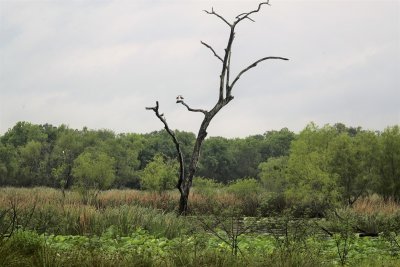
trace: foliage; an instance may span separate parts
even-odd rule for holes
[[[102,151],[97,151],[90,149],[88,149],[81,154],[74,160],[74,164],[72,170],[72,174],[75,179],[75,187],[82,196],[85,204],[94,201],[96,201],[99,190],[109,189],[115,178],[115,160]]]
[[[19,166],[17,149],[16,151],[12,145],[8,144],[4,144],[0,141],[0,184],[13,184],[13,183],[16,179]]]
[[[72,170],[72,173],[76,181],[77,185],[85,188],[98,189],[104,190],[110,187],[113,182],[115,178],[115,160],[107,155],[106,153],[100,151],[88,150],[78,156],[78,157],[74,162],[74,166]]]
[[[178,166],[177,161],[165,160],[162,154],[158,154],[154,156],[152,161],[148,163],[140,174],[140,180],[141,188],[144,189],[161,192],[174,188],[177,182],[178,172]]]
[[[246,214],[255,216],[258,212],[260,200],[260,194],[262,190],[260,183],[256,179],[252,178],[246,178],[237,180],[229,184],[226,190],[230,193],[234,195],[241,203],[242,213],[246,212]]]
[[[223,185],[219,183],[212,179],[200,177],[194,177],[193,182],[193,188],[196,193],[203,195],[207,197],[211,197],[214,193],[215,194],[218,189],[222,189]]]
[[[234,178],[230,175],[232,166],[237,165],[232,150],[234,146],[230,145],[232,141],[222,137],[209,137],[204,143],[202,150],[202,155],[198,172],[200,176],[208,177],[212,177],[219,182],[226,183],[232,180]]]
[[[231,183],[227,188],[227,191],[234,194],[238,197],[242,199],[256,195],[261,192],[261,188],[259,183],[256,179],[252,178],[244,178]]]
[[[392,197],[396,199],[396,200],[400,200],[400,128],[397,124],[397,126],[391,127],[386,128],[382,134],[380,140],[380,156],[379,169],[380,173],[379,182],[379,192],[387,198]]]
[[[262,184],[267,191],[272,192],[279,193],[283,193],[283,192],[287,186],[286,181],[288,156],[277,157],[277,158],[273,157],[269,158],[266,162],[262,162],[259,166],[260,171],[259,176]]]
[[[299,135],[297,139],[292,144],[291,152],[289,157],[287,171],[287,179],[288,187],[285,193],[290,203],[298,208],[301,213],[308,211],[313,216],[321,216],[325,210],[333,206],[338,200],[339,194],[336,182],[336,175],[329,172],[328,157],[326,151],[329,145],[330,140],[337,135],[336,131],[330,126],[326,126],[320,129],[314,124],[309,124]]]
[[[155,131],[148,134],[140,135],[139,137],[141,140],[143,148],[140,151],[139,155],[140,165],[140,169],[142,169],[153,159],[156,154],[161,154],[169,158],[176,158],[176,149],[174,143],[170,140],[170,136],[168,134],[164,129],[160,131]],[[195,136],[193,133],[175,130],[175,134],[180,142],[183,153],[187,155],[191,150],[194,144],[195,140]],[[187,166],[189,158],[185,158],[186,162],[185,163]]]
[[[33,232],[22,232],[9,240],[6,246],[0,248],[0,260],[3,266],[41,266],[45,265],[56,266],[211,266],[337,266],[341,264],[337,259],[335,242],[331,239],[309,236],[298,233],[291,232],[289,239],[281,239],[268,235],[260,235],[244,234],[238,237],[240,252],[235,256],[230,254],[231,247],[216,236],[205,233],[200,233],[189,235],[184,235],[171,239],[155,236],[140,228],[128,236],[118,236],[113,233],[113,229],[109,228],[100,235],[96,236],[46,235],[39,235]],[[353,248],[348,255],[348,265],[353,266],[395,266],[400,263],[398,258],[389,254],[387,250],[388,244],[379,239],[361,238],[355,238]],[[301,235],[300,239],[294,238]],[[291,225],[288,229],[292,229]]]
[[[267,209],[277,210],[295,205],[299,215],[321,216],[329,209],[343,204],[352,205],[360,198],[376,193],[388,199],[399,200],[400,168],[400,131],[398,125],[386,128],[383,132],[363,130],[359,127],[348,127],[341,123],[319,127],[311,122],[300,134],[295,134],[286,128],[244,138],[229,139],[221,137],[211,137],[205,140],[197,175],[228,185],[232,182],[249,177],[257,177],[262,187],[255,206],[263,206],[263,214],[270,214]],[[0,137],[0,186],[48,186],[67,190],[73,188],[112,188],[141,188],[140,176],[149,170],[143,171],[160,151],[164,156],[164,165],[174,165],[173,160],[169,161],[165,158],[174,158],[175,149],[165,130],[144,134],[116,134],[108,130],[71,129],[64,125],[56,127],[48,124],[37,125],[26,122],[19,122]],[[94,170],[103,168],[104,172],[110,172],[106,179],[96,175],[101,181],[94,182],[90,177],[84,185],[83,170],[84,162]],[[189,153],[195,138],[193,133],[176,131],[177,136],[181,143],[184,154]],[[210,198],[214,194],[221,194],[221,198],[229,198],[224,189],[210,185],[195,190]],[[173,188],[177,181],[177,175],[171,175],[171,181],[165,182],[166,186],[151,190],[161,191],[167,188]],[[90,161],[102,164],[89,164]],[[165,206],[169,206],[171,202],[166,202]],[[92,194],[94,199],[97,189]],[[90,168],[86,168],[87,175]]]
[[[287,201],[283,193],[267,192],[266,192],[260,195],[260,201],[258,211],[259,215],[264,216],[275,216],[282,213],[289,208],[288,205]],[[300,214],[303,215],[305,214]]]
[[[243,139],[229,139],[221,137],[211,137],[205,140],[202,150],[202,157],[198,172],[199,176],[211,177],[219,182],[225,183],[246,177],[256,177],[258,173],[258,165],[270,157],[276,157],[288,155],[291,142],[294,138],[295,134],[284,128],[279,131],[269,131],[262,135],[256,135],[247,137]]]
[[[241,206],[217,202],[211,203],[217,213],[210,215],[179,217],[175,214],[137,205],[134,196],[142,199],[140,203],[144,203],[148,197],[157,196],[157,201],[161,203],[166,202],[159,194],[130,190],[113,190],[99,193],[99,207],[92,205],[84,205],[76,192],[66,191],[64,202],[61,192],[50,188],[19,189],[13,188],[0,188],[0,210],[9,212],[4,216],[0,216],[0,227],[7,228],[12,220],[14,211],[16,215],[15,225],[18,226],[12,235],[4,237],[0,246],[0,266],[79,266],[174,266],[341,266],[342,261],[350,266],[396,266],[400,265],[399,250],[399,216],[400,206],[394,202],[388,202],[381,198],[362,198],[356,201],[353,206],[338,210],[324,219],[297,218],[294,213],[286,212],[266,218],[243,218]],[[357,237],[358,228],[364,228],[374,222],[380,237]],[[207,224],[206,231],[201,231],[200,219]],[[323,231],[319,226],[323,226],[332,236]],[[15,209],[9,210],[11,202]],[[238,198],[233,199],[240,202]]]
[[[376,164],[375,152],[377,149],[377,143],[376,136],[368,132],[359,132],[356,137],[352,137],[347,133],[342,133],[338,135],[330,141],[327,151],[329,165],[328,170],[331,173],[336,176],[338,185],[342,199],[346,204],[351,205],[360,197],[366,194],[371,185],[376,178],[374,173]]]

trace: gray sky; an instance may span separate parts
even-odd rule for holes
[[[154,106],[156,100],[160,100],[160,110],[164,113],[171,128],[196,132],[203,115],[189,112],[184,107],[175,103],[175,96],[181,93],[192,107],[210,109],[217,99],[220,63],[199,41],[204,41],[211,45],[221,54],[227,40],[229,28],[214,16],[208,15],[201,10],[212,8],[229,19],[240,13],[254,9],[258,1],[168,1],[154,0],[132,1],[36,1],[0,0],[0,135],[19,121],[37,123],[66,124],[73,128],[110,129],[116,132],[134,132],[141,133],[162,129],[162,124],[146,106]],[[242,137],[284,127],[298,132],[313,120],[319,125],[339,122],[368,129],[381,130],[390,125],[400,124],[400,1],[334,0],[270,0],[271,6],[264,6],[261,12],[251,17],[257,22],[245,21],[237,27],[232,57],[232,69],[236,73],[259,58],[266,56],[289,57],[290,61],[266,61],[242,76],[232,91],[235,99],[218,114],[209,127],[209,136]]]

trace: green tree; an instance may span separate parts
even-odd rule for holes
[[[178,166],[177,162],[169,160],[164,160],[164,156],[160,154],[156,154],[153,158],[153,160],[147,164],[145,168],[140,172],[140,180],[141,188],[147,190],[157,191],[161,193],[166,190],[172,189],[176,187],[176,182],[178,175]]]
[[[32,124],[28,122],[18,122],[13,128],[7,131],[1,139],[4,144],[11,144],[15,147],[24,146],[30,141],[34,141],[41,142],[45,141],[48,137],[41,126]]]
[[[286,128],[282,128],[282,129],[278,131],[272,130],[274,131],[267,131],[264,135],[264,140],[261,149],[261,156],[263,160],[265,160],[270,157],[288,156],[291,144],[291,143],[295,138],[295,134]]]
[[[18,151],[20,156],[19,173],[18,171],[19,179],[18,184],[21,186],[27,186],[42,185],[40,180],[41,178],[40,174],[42,150],[42,143],[35,141],[29,141],[26,145],[18,147]]]
[[[144,169],[148,162],[152,160],[155,155],[159,153],[169,158],[176,158],[176,150],[175,146],[173,142],[169,140],[170,136],[168,134],[164,129],[160,131],[155,131],[148,134],[142,135],[142,139],[143,149],[139,152],[140,165],[140,169]],[[175,133],[178,139],[180,140],[182,152],[186,155],[190,153],[195,141],[195,135],[190,132],[175,130]],[[185,159],[185,164],[189,164],[189,159]]]
[[[309,209],[314,215],[321,215],[325,209],[332,206],[338,201],[339,195],[336,181],[336,177],[329,172],[328,157],[327,149],[332,138],[337,135],[337,131],[329,125],[319,129],[315,124],[311,123],[301,132],[296,140],[292,142],[291,152],[288,160],[287,175],[287,182],[288,186],[285,194],[289,201],[294,205],[299,205],[303,208]]]
[[[234,165],[236,165],[236,160],[234,156],[232,142],[231,140],[221,137],[211,137],[206,140],[202,149],[202,159],[201,157],[198,173],[198,175],[206,177],[210,177],[214,179],[219,182],[227,183],[234,180],[233,173]]]
[[[260,150],[262,146],[263,136],[259,135],[257,136],[250,136],[243,139],[235,139],[230,141],[229,144],[231,146],[230,151],[232,151],[232,157],[235,159],[230,163],[234,163],[229,166],[228,165],[229,171],[227,174],[230,179],[234,180],[246,177],[256,177],[258,173],[258,165],[262,160]]]
[[[355,136],[351,136],[348,132],[343,132],[331,140],[328,150],[329,164],[329,172],[337,177],[337,181],[343,201],[349,205],[351,205],[361,196],[367,193],[367,191],[370,187],[375,179],[375,175],[376,159],[374,151],[377,151],[377,139],[373,132],[363,132],[359,131]]]
[[[112,184],[115,178],[115,160],[102,151],[97,151],[94,149],[87,149],[74,160],[74,164],[73,166],[72,173],[75,179],[75,184],[78,189],[78,191],[82,194],[84,202],[88,203],[96,198],[100,190],[108,189]]]
[[[359,178],[363,178],[359,176],[359,161],[356,156],[357,151],[354,142],[350,136],[346,133],[342,133],[335,138],[331,141],[328,149],[329,171],[337,177],[338,186],[340,186],[342,196],[345,201],[348,205],[352,205],[362,193],[364,191],[359,188],[360,184],[358,182]]]
[[[74,181],[73,180],[72,169],[74,164],[74,160],[84,151],[85,147],[83,141],[82,135],[80,131],[70,129],[63,127],[59,130],[59,135],[56,141],[53,149],[50,156],[51,172],[56,182],[57,186],[61,187],[64,190],[72,187]]]
[[[4,144],[0,142],[0,186],[12,185],[16,185],[17,184],[17,180],[16,180],[19,167],[19,156],[14,146],[8,144],[4,145]]]
[[[273,157],[269,158],[266,162],[262,162],[259,166],[260,173],[259,174],[260,180],[265,189],[270,192],[283,193],[286,187],[286,180],[288,160],[288,156],[283,156],[279,157]]]
[[[379,190],[381,194],[385,196],[385,198],[392,197],[396,199],[396,200],[400,200],[400,128],[397,124],[396,126],[386,128],[380,137],[380,153],[379,172],[380,176],[379,183]]]
[[[116,160],[115,164],[116,168],[116,178],[114,182],[114,186],[119,187],[130,187],[139,188],[139,182],[137,172],[139,170],[140,162],[138,158],[140,152],[142,148],[142,144],[140,138],[138,140],[137,135],[129,134],[121,134],[114,139],[107,142],[107,148],[108,154],[112,156]]]

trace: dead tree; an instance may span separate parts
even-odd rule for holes
[[[232,90],[233,88],[244,73],[257,66],[258,63],[272,59],[288,60],[287,58],[270,56],[261,58],[248,66],[241,71],[231,80],[231,58],[232,46],[235,36],[235,30],[237,25],[241,22],[247,20],[255,22],[250,16],[260,11],[261,7],[265,5],[269,5],[269,1],[259,4],[257,9],[237,15],[233,22],[229,22],[222,16],[215,12],[212,7],[211,11],[204,10],[205,13],[216,17],[229,27],[229,38],[222,57],[217,53],[213,47],[206,43],[201,41],[204,46],[210,50],[213,54],[221,63],[221,72],[219,76],[219,95],[216,104],[209,110],[195,109],[186,104],[182,96],[178,96],[176,102],[186,107],[188,111],[203,113],[204,117],[199,129],[192,153],[190,162],[187,170],[185,170],[183,156],[179,142],[174,132],[169,127],[163,114],[159,114],[159,102],[156,100],[156,106],[145,108],[148,110],[153,110],[158,119],[163,123],[165,129],[171,137],[176,147],[180,168],[180,173],[177,187],[180,192],[179,214],[184,215],[188,212],[188,199],[193,177],[196,171],[202,144],[207,135],[207,129],[211,121],[219,111],[233,99]]]

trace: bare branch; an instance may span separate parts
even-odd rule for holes
[[[264,2],[260,3],[257,9],[249,12],[242,13],[236,16],[236,20],[233,25],[235,25],[244,19],[248,19],[254,22],[254,20],[249,17],[252,14],[256,13],[260,11],[262,5],[270,5],[269,2],[269,0],[266,2]]]
[[[164,116],[164,114],[159,114],[159,103],[160,102],[156,101],[156,106],[154,107],[146,107],[146,110],[153,110],[155,114],[164,125],[164,127],[167,132],[171,137],[175,145],[177,150],[180,167],[180,176],[176,187],[177,187],[182,194],[182,190],[181,186],[184,180],[184,166],[183,155],[178,141],[175,134],[169,127]]]
[[[206,12],[208,14],[217,16],[219,18],[224,22],[230,27],[232,27],[232,25],[224,18],[220,15],[218,13],[214,12],[213,7],[211,11],[204,10],[204,12]]]
[[[256,21],[252,19],[249,17],[245,17],[248,19],[253,22],[254,22]]]
[[[195,112],[200,112],[204,114],[205,116],[208,112],[206,110],[200,109],[193,109],[188,106],[183,100],[177,100],[176,103],[180,103],[185,106],[188,110],[188,111]]]
[[[247,14],[248,13],[243,13],[239,14],[237,17],[236,15],[236,19],[240,19],[240,16]],[[246,18],[253,22],[255,22],[253,19],[247,16]]]
[[[237,81],[238,81],[242,74],[243,74],[252,68],[256,67],[258,63],[259,63],[266,60],[271,59],[289,60],[289,59],[281,57],[265,57],[263,58],[258,60],[250,65],[246,68],[241,71],[237,76],[232,83],[230,87],[230,91],[231,90]]]
[[[156,101],[156,106],[154,107],[146,107],[146,110],[153,110],[158,119],[164,124],[164,127],[165,129],[173,139],[175,144],[175,140],[177,142],[175,135],[170,129],[167,123],[163,113],[161,115],[159,112],[159,103],[160,102]]]
[[[201,40],[201,44],[202,44],[208,48],[213,52],[214,56],[218,58],[222,63],[223,61],[223,60],[215,51],[211,46],[202,41]]]

